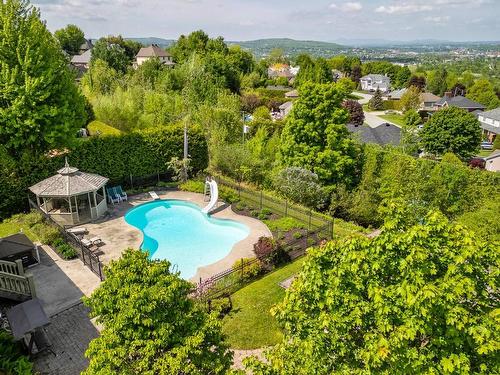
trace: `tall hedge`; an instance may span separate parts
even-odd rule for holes
[[[96,137],[80,140],[67,154],[54,157],[25,157],[20,160],[13,159],[0,149],[0,220],[27,208],[27,199],[28,187],[43,179],[55,174],[64,164],[64,156],[68,157],[70,165],[78,168],[83,171],[96,173],[107,177],[113,182],[126,181],[130,176],[139,177],[148,176],[167,171],[167,163],[174,157],[183,158],[183,127],[178,125],[121,135]],[[206,141],[202,129],[198,127],[189,128],[189,153],[192,160],[193,171],[198,172],[208,167],[208,153]]]
[[[472,169],[465,165],[445,162],[437,162],[425,159],[417,159],[405,154],[398,150],[383,148],[373,145],[364,146],[364,159],[360,184],[350,193],[346,194],[338,199],[337,205],[341,206],[339,212],[349,219],[365,225],[379,226],[383,220],[380,211],[386,201],[393,199],[401,199],[413,209],[415,219],[421,218],[430,209],[438,209],[451,219],[463,222],[470,226],[474,223],[475,230],[487,234],[488,228],[493,220],[490,216],[497,214],[493,208],[496,201],[500,200],[500,175],[482,170]],[[483,215],[470,215],[479,210],[483,211]],[[490,228],[493,233],[495,228]]]

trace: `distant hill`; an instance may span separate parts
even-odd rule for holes
[[[341,51],[346,50],[346,47],[335,43],[316,41],[309,41],[297,40],[286,38],[270,38],[268,39],[262,39],[247,41],[228,41],[227,44],[235,44],[239,45],[243,48],[250,50],[258,57],[262,57],[268,55],[270,51],[277,48],[283,50],[286,56],[295,56],[302,53],[307,53],[316,56],[330,56]]]
[[[156,44],[161,47],[166,48],[173,44],[176,41],[171,39],[166,39],[154,37],[136,38],[130,37],[132,38],[124,38],[127,40],[132,40],[140,43],[146,46],[154,44]]]

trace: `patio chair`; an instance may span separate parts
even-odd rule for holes
[[[109,202],[113,204],[122,202],[120,196],[116,194],[114,188],[106,188],[106,190]]]
[[[90,241],[93,245],[97,246],[104,245],[104,243],[100,237],[94,237],[90,239]]]
[[[79,235],[86,234],[88,232],[86,228],[84,227],[80,227],[76,228],[77,227],[73,228],[67,229],[67,232],[75,235]]]
[[[128,197],[126,192],[124,192],[121,186],[122,185],[118,185],[118,186],[114,188],[116,193],[121,199],[123,201],[128,201]]]
[[[160,198],[156,192],[154,191],[150,191],[149,193],[150,197],[154,200],[160,200]]]

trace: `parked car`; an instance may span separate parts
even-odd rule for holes
[[[481,149],[488,150],[493,150],[493,143],[488,141],[484,141],[482,142],[481,143]]]

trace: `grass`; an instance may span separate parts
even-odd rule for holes
[[[26,220],[26,215],[22,214],[17,214],[8,219],[7,219],[0,223],[0,237],[3,237],[18,233],[22,231],[32,241],[39,241],[38,236],[31,230],[32,224]]]
[[[490,155],[493,151],[494,150],[487,150],[481,149],[479,153],[476,155],[479,157],[486,157]]]
[[[334,239],[340,239],[355,236],[362,236],[371,232],[371,230],[365,228],[354,223],[345,221],[341,219],[335,218],[334,225]]]
[[[403,115],[397,114],[388,114],[378,116],[388,121],[397,125],[402,126],[404,125],[404,120]]]
[[[278,231],[282,231],[286,232],[295,229],[302,229],[306,227],[303,223],[293,218],[289,217],[282,217],[278,219],[274,219],[264,220],[263,221],[268,227],[272,232]]]
[[[100,135],[119,135],[122,133],[120,130],[99,121],[93,121],[87,125],[87,128],[91,136]]]
[[[280,341],[282,337],[281,331],[275,319],[270,315],[270,309],[284,298],[285,294],[285,290],[278,285],[278,283],[298,273],[305,258],[303,256],[292,263],[282,267],[258,280],[241,289],[232,295],[233,309],[223,320],[223,331],[228,337],[228,341],[231,347],[235,349],[254,349],[266,346],[274,345]]]

